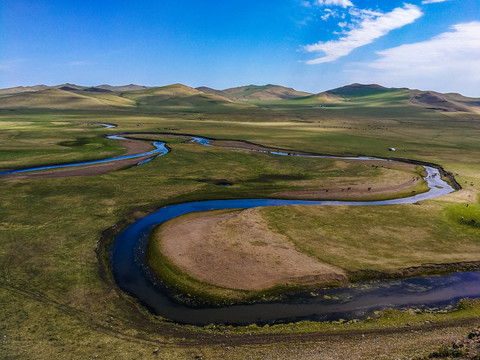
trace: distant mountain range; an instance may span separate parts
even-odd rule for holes
[[[250,108],[274,106],[293,106],[320,107],[346,105],[352,106],[374,101],[378,104],[386,104],[393,101],[433,110],[448,112],[463,112],[480,114],[480,99],[467,97],[454,93],[445,94],[432,91],[413,90],[406,88],[388,88],[374,84],[369,85],[353,84],[315,94],[309,93],[278,85],[250,85],[220,90],[204,87],[193,88],[180,84],[157,87],[150,87],[134,84],[119,86],[112,86],[106,84],[90,87],[67,83],[54,86],[41,85],[0,89],[0,108],[65,109],[97,110],[132,109],[151,111],[157,110],[174,111],[194,110],[198,111],[219,110],[233,108]]]

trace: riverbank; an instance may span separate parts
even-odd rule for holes
[[[362,281],[445,275],[449,273],[480,270],[480,254],[476,246],[478,232],[471,221],[480,217],[480,207],[474,203],[468,208],[456,203],[431,202],[427,204],[359,207],[343,206],[297,206],[275,207],[195,213],[181,216],[162,225],[151,236],[147,251],[147,262],[166,283],[199,300],[217,305],[276,297],[282,293]],[[289,264],[289,260],[301,255],[306,259]],[[323,271],[315,271],[305,264],[310,264],[314,267],[323,267]],[[304,266],[311,270],[308,275],[302,273]],[[269,282],[270,274],[275,274],[276,281]],[[259,277],[257,282],[250,280],[248,276]],[[331,272],[328,265],[338,270]],[[178,238],[183,239],[181,243],[176,242]]]

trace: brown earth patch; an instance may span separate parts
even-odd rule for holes
[[[1,177],[6,180],[14,180],[37,179],[53,178],[66,177],[81,176],[98,175],[103,174],[120,169],[124,167],[135,165],[144,160],[148,159],[152,155],[130,159],[128,159],[115,161],[92,165],[88,165],[69,168],[62,168],[36,172],[30,172],[7,175]],[[128,139],[121,142],[120,145],[124,147],[126,151],[122,156],[147,152],[153,149],[152,145],[142,141]]]
[[[251,209],[225,212],[220,211],[189,214],[165,223],[156,234],[156,241],[160,242],[162,252],[177,266],[183,271],[204,282],[223,287],[242,290],[263,290],[278,284],[292,284],[319,285],[334,282],[346,282],[346,275],[342,269],[323,263],[305,254],[296,251],[285,236],[271,231],[264,219]]]
[[[350,163],[352,163],[369,167],[373,166],[381,168],[381,176],[365,179],[343,176],[340,181],[322,183],[313,185],[307,181],[298,181],[296,184],[304,189],[299,190],[283,191],[274,193],[274,196],[304,199],[317,199],[322,200],[335,198],[336,199],[349,199],[354,200],[389,195],[413,192],[415,187],[419,185],[423,180],[420,176],[413,173],[416,167],[415,165],[393,161],[386,162],[382,161],[358,160],[339,160],[335,162],[336,168],[341,169]]]
[[[128,139],[127,140],[123,140],[120,144],[122,146],[127,150],[125,154],[122,155],[131,155],[144,152],[148,152],[154,148],[151,144],[141,141]]]
[[[402,192],[407,192],[412,189],[418,184],[417,180],[412,179],[400,184],[389,186],[379,186],[378,182],[367,183],[360,185],[348,187],[344,186],[340,188],[317,189],[290,191],[277,192],[273,195],[280,197],[293,197],[301,199],[321,199],[319,200],[328,199],[361,199],[370,196],[390,195]]]

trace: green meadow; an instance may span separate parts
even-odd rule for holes
[[[172,152],[141,166],[128,167],[101,175],[19,180],[0,178],[0,359],[93,358],[114,359],[145,358],[179,359],[212,358],[263,358],[267,355],[288,357],[292,350],[309,357],[320,343],[333,348],[346,346],[342,339],[351,339],[352,349],[362,341],[373,349],[380,349],[379,341],[400,358],[417,342],[416,355],[423,356],[468,330],[479,320],[479,301],[464,302],[455,310],[426,313],[417,310],[384,312],[374,319],[356,322],[312,323],[244,327],[212,326],[204,328],[180,326],[154,316],[117,288],[109,272],[106,245],[122,227],[164,205],[197,200],[266,197],[306,189],[345,187],[372,181],[401,179],[419,173],[392,169],[374,169],[351,162],[288,157],[186,143],[162,133],[190,134],[224,140],[242,140],[275,148],[344,156],[361,155],[405,158],[438,164],[453,174],[463,189],[447,196],[412,205],[332,209],[299,207],[258,209],[272,230],[286,235],[299,250],[326,262],[337,264],[353,276],[361,278],[363,269],[387,273],[425,263],[480,261],[480,206],[478,196],[480,180],[480,116],[471,111],[442,111],[412,104],[407,90],[331,93],[329,98],[302,97],[274,100],[267,98],[231,100],[232,94],[206,94],[177,86],[111,94],[74,92],[75,96],[44,94],[39,99],[0,97],[0,171],[39,165],[75,162],[118,156],[126,150],[117,142],[104,136],[119,133],[158,133],[151,137],[166,141]],[[100,127],[98,123],[118,124],[113,130]],[[220,179],[234,184],[229,187],[215,185]],[[49,106],[28,106],[28,101]]]

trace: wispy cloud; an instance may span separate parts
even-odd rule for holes
[[[371,43],[376,39],[387,34],[392,30],[402,27],[413,22],[424,14],[421,11],[417,6],[409,4],[405,4],[403,8],[397,8],[388,13],[384,13],[360,10],[358,15],[361,19],[356,27],[346,32],[344,36],[338,40],[334,40],[308,45],[304,47],[307,52],[323,52],[325,56],[308,61],[307,64],[316,64],[335,61],[339,58],[349,54],[352,51],[357,48]]]
[[[325,10],[322,16],[321,14],[321,19],[324,20],[324,21],[329,19],[330,18],[344,18],[345,16],[345,15],[340,13],[340,12],[330,9],[325,9]]]
[[[433,72],[443,71],[454,68],[458,70],[464,70],[463,65],[469,68],[476,67],[476,77],[480,79],[480,72],[477,71],[480,67],[480,22],[463,23],[452,26],[453,31],[443,33],[431,39],[426,41],[403,45],[378,52],[381,58],[369,65],[377,69],[394,70],[408,70]]]
[[[422,3],[423,4],[441,3],[442,2],[449,1],[447,0],[423,0]]]
[[[319,5],[324,6],[340,6],[344,8],[346,8],[354,5],[353,4],[350,0],[318,0],[315,2]]]
[[[431,88],[445,91],[461,91],[466,88],[473,96],[480,96],[480,71],[480,21],[466,23],[462,23],[452,26],[452,31],[442,33],[426,41],[403,45],[378,52],[381,57],[366,67],[370,68],[361,75],[356,77],[355,81],[377,81],[392,86],[415,86],[421,88]]]

